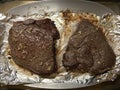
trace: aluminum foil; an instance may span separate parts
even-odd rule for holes
[[[118,15],[114,15],[106,14],[108,15],[103,15],[103,17],[96,16],[93,14],[86,15],[85,13],[82,13],[82,16],[89,16],[87,17],[81,17],[88,19],[96,25],[102,27],[105,34],[109,43],[117,57],[116,58],[116,62],[115,67],[111,70],[103,74],[95,76],[92,76],[88,73],[81,74],[69,72],[66,72],[66,71],[62,64],[62,57],[65,52],[65,51],[69,38],[76,29],[77,25],[77,23],[82,19],[80,19],[81,14],[79,15],[74,14],[76,13],[72,13],[72,21],[66,24],[66,20],[65,19],[60,12],[50,12],[52,13],[47,13],[47,15],[43,14],[37,14],[25,17],[17,16],[11,16],[11,17],[0,14],[0,25],[5,27],[3,28],[6,33],[1,35],[4,35],[4,39],[0,42],[4,45],[1,47],[0,60],[0,83],[7,85],[15,85],[24,84],[25,86],[36,87],[40,88],[40,84],[45,84],[43,85],[51,84],[55,85],[57,83],[58,85],[63,84],[61,85],[73,84],[73,82],[75,87],[75,83],[76,84],[80,85],[77,87],[84,87],[94,85],[102,82],[109,81],[114,81],[116,78],[120,73],[120,16]],[[8,53],[9,49],[8,40],[9,33],[9,29],[11,28],[14,21],[23,21],[29,18],[38,19],[49,18],[53,20],[55,22],[56,26],[57,27],[61,37],[61,39],[57,41],[56,47],[58,50],[57,57],[56,55],[57,61],[58,64],[59,62],[59,70],[58,68],[59,73],[53,78],[52,79],[48,78],[43,78],[40,76],[36,74],[34,74],[16,65],[12,59],[10,59],[11,57]],[[96,22],[97,20],[97,24]]]

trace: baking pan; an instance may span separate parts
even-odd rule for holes
[[[40,0],[42,1],[37,1],[32,3],[18,6],[13,8],[8,11],[7,10],[8,15],[19,15],[24,16],[31,15],[37,13],[42,13],[43,11],[50,12],[55,11],[59,11],[69,9],[73,11],[74,12],[84,12],[93,13],[99,16],[102,16],[108,13],[115,14],[116,14],[115,12],[108,8],[102,5],[95,2],[88,1],[82,0]],[[55,84],[51,83],[47,84],[45,83],[31,84],[27,85],[27,86],[39,88],[44,88],[48,89],[46,88],[53,89],[65,89],[80,88],[94,85],[97,83],[93,81],[95,80],[92,81],[94,82],[90,82],[92,83],[86,85],[82,85],[77,83],[65,83],[67,84],[61,83],[53,83]]]

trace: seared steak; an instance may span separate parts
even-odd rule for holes
[[[42,75],[46,74],[50,74],[54,72],[56,67],[55,50],[55,44],[57,39],[59,39],[59,32],[57,30],[56,25],[55,27],[54,22],[49,19],[39,20],[27,19],[29,20],[23,21],[14,22],[13,27],[10,29],[9,34],[9,39],[8,37],[9,42],[10,50],[12,58],[15,62],[17,64],[22,67],[27,69],[35,73]]]
[[[90,21],[83,19],[79,24],[77,29],[70,38],[66,51],[66,52],[63,57],[63,65],[67,68],[65,69],[70,70],[82,73],[88,72],[94,75],[96,75],[104,72],[112,68],[115,64],[116,57],[112,49],[109,45],[104,34],[103,35],[102,29],[98,28],[91,23],[90,22]]]

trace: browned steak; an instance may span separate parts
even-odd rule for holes
[[[27,19],[29,20],[23,21],[19,21],[14,23],[12,28],[11,28],[9,32],[9,36],[8,41],[9,39],[9,44],[11,52],[11,55],[16,64],[33,72],[41,75],[54,73],[56,65],[55,54],[55,44],[57,39],[59,39],[59,32],[57,30],[56,25],[55,27],[54,22],[49,19],[39,20]]]
[[[101,29],[95,26],[87,20],[82,20],[79,24],[77,29],[71,37],[68,43],[68,45],[66,51],[66,52],[63,57],[63,64],[66,68],[66,69],[79,72],[82,73],[88,72],[95,75],[102,73],[110,69],[114,66],[116,58],[116,57],[113,51],[106,40],[106,38],[103,33]]]

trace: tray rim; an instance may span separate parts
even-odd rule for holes
[[[11,8],[5,12],[6,13],[9,15],[9,14],[11,15],[10,12],[20,7],[27,6],[28,5],[36,4],[41,2],[47,2],[47,1],[58,1],[58,0],[39,0],[39,1],[33,1],[29,3],[24,3],[24,4],[19,5],[12,8]],[[106,6],[97,2],[94,2],[94,1],[89,1],[89,0],[77,0],[81,2],[84,2],[84,3],[91,3],[91,4],[96,4],[96,5],[99,5],[100,7],[106,8],[108,10],[111,12],[111,14],[116,15],[116,13],[113,10],[108,7],[106,7]],[[64,2],[65,0],[63,0]],[[68,1],[70,1],[68,0]],[[61,1],[62,1],[62,0]],[[66,0],[67,1],[67,0]],[[75,0],[74,0],[75,1]],[[27,2],[27,1],[26,2]]]

